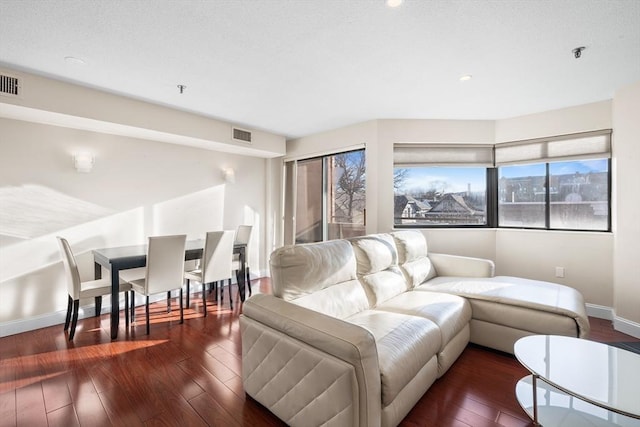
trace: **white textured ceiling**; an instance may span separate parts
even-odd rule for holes
[[[640,80],[640,0],[631,0],[448,1],[407,0],[397,9],[389,9],[383,0],[222,0],[198,1],[135,0],[0,0],[0,65],[57,78],[287,136],[297,137],[372,119],[396,118],[499,119],[609,99],[619,87]],[[576,46],[587,46],[581,58],[575,60],[571,52]],[[64,60],[67,55],[83,59],[87,64],[77,65]],[[459,82],[460,75],[473,74],[470,82]],[[178,94],[177,84],[187,85],[184,95]]]

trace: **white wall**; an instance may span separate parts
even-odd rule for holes
[[[148,235],[186,233],[191,238],[202,238],[207,230],[234,229],[241,224],[255,225],[249,249],[249,261],[252,272],[266,271],[265,240],[267,226],[273,227],[273,221],[267,223],[267,205],[273,207],[265,180],[268,164],[271,160],[139,139],[0,118],[0,235],[0,318],[1,336],[16,330],[16,322],[45,317],[62,321],[61,315],[66,309],[66,290],[55,235],[67,237],[78,256],[83,280],[93,276],[93,260],[89,250],[102,247],[144,243]],[[95,165],[91,173],[77,173],[73,166],[72,154],[78,150],[89,151],[95,155]],[[236,180],[233,184],[223,182],[222,167],[234,167]]]
[[[614,98],[613,109],[613,146],[614,196],[615,200],[614,221],[614,303],[617,317],[614,322],[617,328],[624,331],[640,330],[640,214],[640,135],[640,81],[633,85],[620,89]]]

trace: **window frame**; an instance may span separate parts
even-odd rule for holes
[[[550,164],[553,162],[537,162],[536,164],[545,164],[545,189],[546,187],[544,210],[545,208],[545,223],[544,227],[520,226],[500,225],[499,220],[499,213],[500,205],[496,194],[496,228],[503,229],[516,229],[529,230],[552,231],[610,233],[612,229],[612,159],[600,157],[589,160],[607,160],[607,229],[589,229],[567,228],[551,227],[551,198],[549,190],[550,176]],[[498,176],[498,172],[499,167],[496,167],[496,176]],[[561,161],[576,161],[574,160],[558,160]],[[496,180],[496,191],[498,182]]]
[[[396,219],[394,211],[393,226],[396,229],[436,229],[459,228],[482,229],[495,228],[497,221],[497,169],[493,167],[485,167],[486,184],[485,199],[486,199],[485,216],[486,220],[484,224],[397,224],[395,221]],[[425,165],[425,167],[438,167],[434,165]],[[448,167],[456,167],[456,166],[442,165]],[[457,166],[463,168],[467,166]],[[394,165],[394,170],[397,168]]]
[[[488,144],[424,143],[394,143],[394,152],[393,171],[404,166],[423,167],[431,167],[482,166],[486,167],[486,224],[397,224],[394,209],[393,227],[397,229],[427,229],[466,228],[483,229],[487,228],[504,229],[608,233],[612,233],[612,212],[613,208],[612,191],[612,152],[611,147],[612,129],[599,130],[518,141],[491,144],[493,152],[492,166],[483,165],[487,157],[479,153],[479,149],[486,148]],[[549,191],[550,175],[550,163],[584,160],[604,160],[608,161],[607,182],[607,229],[584,229],[551,227],[551,196]],[[545,227],[531,227],[499,224],[499,167],[535,163],[545,165],[545,223]],[[443,150],[453,150],[460,149],[462,153],[457,153],[448,158],[443,154]],[[427,150],[432,150],[436,160],[431,160]]]

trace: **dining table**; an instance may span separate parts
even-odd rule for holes
[[[102,266],[110,271],[111,281],[111,316],[110,327],[111,339],[117,339],[119,324],[119,301],[120,297],[119,292],[119,272],[123,270],[144,267],[146,266],[147,251],[148,245],[144,244],[136,245],[116,247],[110,247],[93,250],[94,262],[94,275],[96,280],[102,278]],[[239,254],[241,270],[239,276],[241,281],[238,285],[240,299],[243,303],[245,299],[246,255],[246,244],[240,243],[234,243],[233,254]],[[190,240],[186,242],[185,251],[185,261],[200,259],[202,256],[205,240],[201,239],[198,240]]]

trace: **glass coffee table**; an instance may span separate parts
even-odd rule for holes
[[[532,374],[520,380],[516,386],[516,397],[519,403],[536,424],[547,426],[640,426],[640,355],[608,345],[582,339],[560,336],[535,335],[519,339],[514,346],[514,353],[518,361]]]

